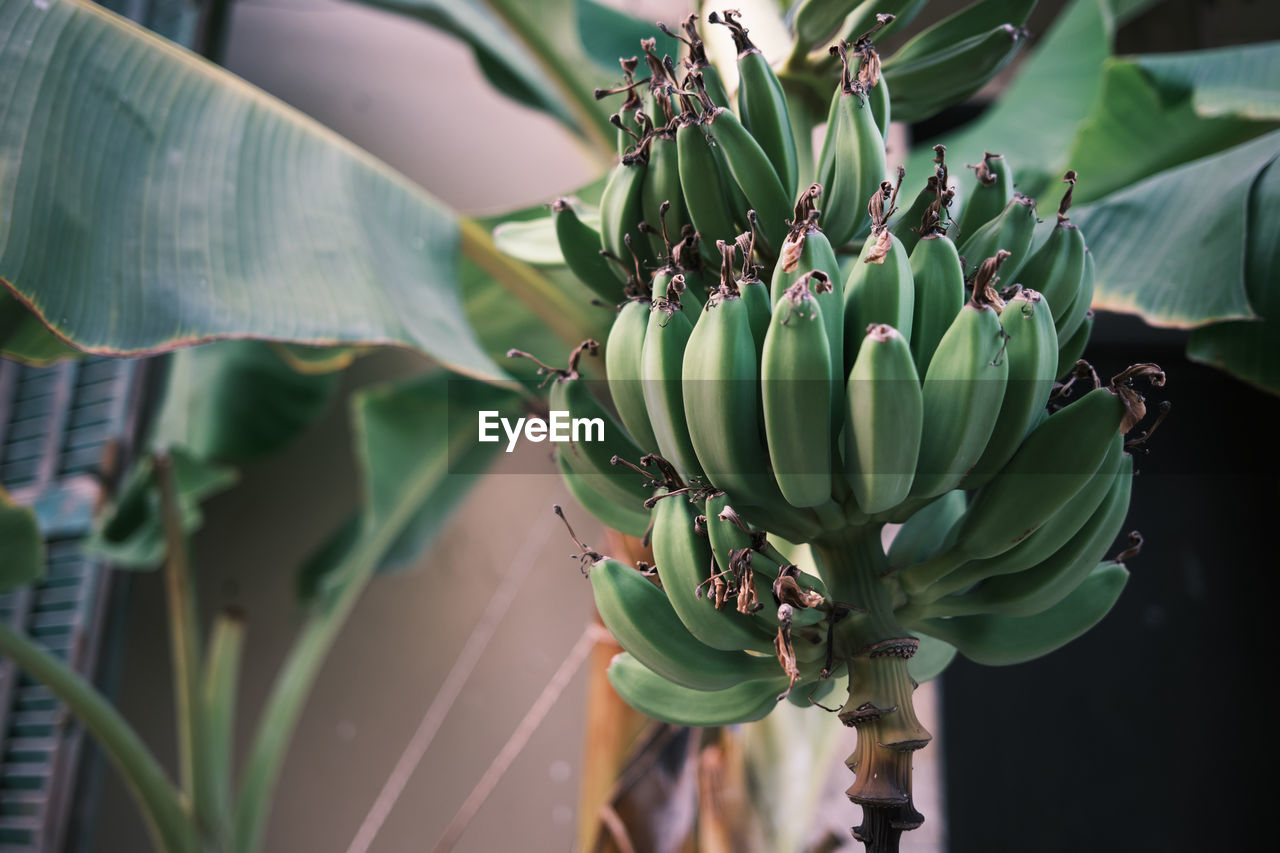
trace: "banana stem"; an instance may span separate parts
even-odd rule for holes
[[[189,561],[187,536],[183,528],[175,473],[169,455],[157,453],[154,460],[155,476],[160,494],[167,553],[163,569],[171,636],[171,657],[174,675],[174,695],[180,771],[183,789],[191,799],[197,824],[204,833],[213,831],[217,821],[213,795],[213,771],[205,722],[205,708],[200,690],[201,660],[199,629],[194,582]]]
[[[64,662],[0,620],[0,654],[9,658],[31,677],[47,687],[89,731],[119,772],[143,815],[157,850],[167,853],[195,853],[199,848],[195,826],[184,807],[182,797],[136,732],[110,703],[87,681]]]
[[[863,823],[853,829],[853,836],[864,843],[868,853],[898,853],[902,832],[918,827],[924,820],[912,804],[911,777],[912,753],[928,744],[932,737],[915,715],[911,696],[916,686],[906,665],[918,644],[894,614],[895,593],[888,575],[889,568],[880,539],[880,525],[848,528],[812,543],[819,568],[833,599],[851,611],[835,625],[834,657],[845,663],[849,672],[849,697],[839,714],[841,722],[858,730],[857,747],[846,763],[855,775],[855,782],[846,792],[851,801],[863,807]]]

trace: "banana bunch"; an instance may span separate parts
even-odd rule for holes
[[[644,713],[676,724],[715,725],[758,719],[782,697],[817,705],[843,673],[849,678],[840,720],[861,730],[851,800],[890,811],[885,826],[909,829],[920,817],[910,805],[910,753],[930,740],[911,710],[910,691],[959,654],[988,665],[1028,661],[1073,640],[1107,614],[1125,584],[1127,552],[1107,561],[1128,509],[1133,469],[1131,432],[1148,412],[1135,380],[1165,384],[1158,366],[1139,363],[1104,383],[1081,358],[1092,324],[1093,264],[1084,236],[1068,217],[1076,174],[1070,171],[1055,223],[1037,241],[1035,202],[1016,192],[1007,159],[990,152],[975,166],[958,212],[943,146],[905,212],[897,204],[906,174],[887,175],[884,135],[891,108],[873,38],[894,19],[881,14],[870,31],[830,49],[840,62],[821,145],[793,125],[786,91],[734,12],[711,15],[737,49],[739,87],[732,101],[707,57],[695,17],[667,33],[689,49],[681,64],[642,43],[649,76],[637,81],[638,60],[622,60],[624,79],[622,109],[615,117],[621,155],[602,195],[598,233],[563,199],[551,207],[565,263],[599,296],[619,308],[603,350],[611,410],[582,383],[577,362],[599,349],[592,341],[572,352],[567,369],[546,367],[551,408],[606,422],[605,441],[561,444],[557,460],[574,496],[603,522],[652,543],[654,565],[634,568],[583,548],[599,613],[625,650],[608,673],[619,694]],[[968,32],[956,55],[993,51],[989,21],[971,16],[951,25]],[[894,68],[904,87],[928,70],[908,53]],[[888,524],[901,525],[886,551],[881,534]]]

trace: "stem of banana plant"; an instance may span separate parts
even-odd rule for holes
[[[232,777],[232,754],[234,743],[235,708],[244,638],[244,622],[239,612],[225,611],[216,616],[211,633],[204,672],[202,691],[210,786],[209,797],[214,818],[213,827],[215,849],[227,849],[233,820]]]
[[[853,527],[825,536],[811,544],[832,599],[850,611],[834,625],[833,659],[848,667],[850,696],[838,715],[843,724],[857,728],[857,747],[846,763],[855,774],[855,782],[846,792],[851,801],[863,807],[863,823],[853,829],[854,837],[863,842],[868,853],[898,853],[902,832],[918,827],[924,819],[912,805],[911,774],[913,752],[927,745],[932,737],[915,715],[911,696],[916,686],[908,672],[907,663],[919,642],[900,625],[894,613],[895,592],[884,580],[889,569],[881,542],[881,525]]]
[[[180,771],[183,788],[190,796],[197,825],[202,833],[210,832],[216,823],[210,780],[211,767],[204,723],[204,704],[200,693],[201,665],[199,628],[194,585],[190,569],[187,540],[183,525],[172,461],[168,455],[159,453],[154,456],[154,471],[161,498],[162,515],[166,541],[166,558],[163,571],[169,617]]]
[[[195,853],[198,849],[196,828],[183,807],[181,796],[158,763],[134,730],[92,685],[58,658],[0,620],[0,654],[10,658],[31,677],[49,688],[52,692],[86,728],[105,752],[126,783],[144,818],[157,849],[169,853]]]

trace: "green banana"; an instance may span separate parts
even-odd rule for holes
[[[915,653],[908,662],[908,671],[917,684],[922,684],[940,675],[955,658],[957,651],[955,647],[927,635],[918,636],[920,643]]]
[[[973,170],[974,178],[963,198],[963,206],[956,223],[959,235],[967,235],[975,231],[985,223],[999,215],[1013,196],[1013,182],[1012,169],[1002,155],[985,152],[979,164],[965,167]],[[1030,287],[1037,288],[1034,282],[1024,282]]]
[[[635,252],[642,262],[648,257],[647,242],[639,226],[644,219],[643,200],[643,189],[648,166],[648,143],[647,134],[634,151],[624,156],[611,173],[602,192],[600,204],[601,220],[601,237],[603,249],[624,262]]]
[[[892,509],[906,499],[910,490],[920,449],[923,409],[921,386],[907,342],[897,330],[887,325],[872,325],[867,331],[848,380],[844,459],[845,473],[859,508],[868,516]]]
[[[692,111],[681,115],[676,134],[679,173],[682,192],[691,222],[702,239],[703,259],[718,264],[713,251],[715,241],[737,233],[727,188],[724,184],[716,152],[711,147],[698,117]]]
[[[688,73],[695,73],[701,75],[705,87],[714,104],[723,107],[730,107],[730,101],[718,71],[708,60],[704,43],[697,28],[698,14],[690,14],[682,22],[683,36],[673,31],[661,22],[657,23],[658,28],[666,35],[683,43],[688,49],[688,56],[683,60]],[[685,88],[692,84],[686,79]]]
[[[1077,294],[1063,320],[1059,335],[1059,339],[1069,339],[1076,334],[1083,323],[1086,315],[1090,312],[1094,291],[1096,271],[1094,256],[1086,249],[1084,259],[1084,268]]]
[[[1104,563],[1097,566],[1077,588],[1054,606],[1034,616],[1016,617],[989,615],[923,619],[909,626],[912,630],[927,634],[955,646],[964,656],[979,664],[994,666],[1014,664],[1036,659],[1057,649],[1089,630],[1106,615],[1119,597],[1128,578],[1128,571],[1120,564]]]
[[[641,189],[642,214],[643,220],[651,225],[662,223],[661,232],[649,231],[650,243],[655,257],[660,256],[670,247],[662,237],[667,233],[680,234],[684,224],[690,221],[684,205],[680,175],[676,137],[678,120],[674,119],[661,127],[654,130],[649,148],[649,163]],[[668,205],[664,212],[663,204]]]
[[[711,297],[693,330],[685,350],[682,368],[682,393],[689,434],[702,469],[713,484],[745,498],[775,490],[766,469],[767,452],[759,434],[756,348],[751,334],[748,308],[736,291],[723,291]]]
[[[914,302],[912,332],[910,340],[912,354],[919,373],[926,374],[936,350],[951,324],[960,313],[965,301],[964,276],[961,260],[954,244],[947,235],[938,229],[925,232],[908,257],[914,288]]]
[[[1090,337],[1094,322],[1094,316],[1092,311],[1088,311],[1083,321],[1070,338],[1065,341],[1060,340],[1060,347],[1056,371],[1059,379],[1065,377],[1075,366],[1077,362],[1084,354]]]
[[[715,606],[712,573],[718,568],[708,539],[695,533],[694,520],[699,510],[681,493],[670,494],[661,489],[654,497],[652,544],[656,568],[664,590],[681,621],[691,634],[706,645],[723,650],[751,650],[768,653],[772,651],[772,637],[757,630],[755,622],[732,608]]]
[[[1122,528],[1128,510],[1132,484],[1132,457],[1126,454],[1116,474],[1108,478],[1110,489],[1089,519],[1061,548],[1039,563],[1022,571],[991,577],[964,594],[945,597],[927,606],[930,613],[943,616],[989,613],[1011,616],[1032,616],[1053,607],[1085,579],[1103,558]]]
[[[704,125],[722,153],[734,181],[758,216],[761,237],[768,252],[776,257],[787,233],[788,215],[792,209],[789,192],[763,148],[730,110],[716,106],[707,94],[700,78],[694,77],[702,103]]]
[[[620,266],[612,263],[601,253],[602,239],[600,233],[582,221],[568,200],[561,197],[552,203],[551,208],[554,227],[558,243],[567,266],[576,277],[608,304],[616,304],[624,294],[620,283],[627,279]]]
[[[1069,315],[1073,313],[1086,265],[1086,247],[1083,235],[1077,227],[1069,222],[1066,213],[1069,207],[1076,178],[1075,171],[1068,171],[1064,177],[1069,186],[1059,207],[1056,224],[1043,244],[1033,252],[1019,276],[1019,282],[1042,293],[1048,301],[1053,313],[1056,332],[1061,340],[1065,341],[1067,336],[1063,335]],[[1082,320],[1087,303],[1070,329],[1073,333]]]
[[[685,351],[694,327],[687,314],[682,310],[679,295],[673,290],[667,298],[655,299],[649,314],[640,362],[641,390],[645,408],[659,454],[671,463],[685,480],[703,477],[703,473],[689,436],[690,428],[686,419],[682,395],[681,377]]]
[[[641,360],[650,312],[650,299],[632,299],[623,304],[610,330],[605,347],[605,362],[609,392],[622,423],[639,448],[653,451],[659,449],[646,409],[642,379]]]
[[[1020,290],[1005,306],[999,318],[1007,337],[1006,355],[1009,361],[1009,375],[999,415],[984,453],[961,484],[964,489],[978,489],[998,472],[1013,455],[1046,406],[1056,375],[1058,344],[1050,305],[1035,290]]]
[[[914,122],[930,117],[944,108],[961,102],[976,92],[1012,60],[1019,46],[1024,31],[1009,23],[1002,23],[976,35],[951,42],[946,48],[927,53],[916,49],[910,42],[883,61],[883,74],[893,88],[896,116],[900,121]]]
[[[1012,199],[996,217],[965,238],[958,247],[959,253],[964,260],[966,278],[972,277],[984,259],[994,256],[999,251],[1007,251],[1011,256],[1002,272],[1006,281],[1015,282],[1020,269],[1026,262],[1036,223],[1035,200],[1015,192]]]
[[[618,503],[596,489],[584,478],[575,473],[569,466],[564,454],[557,450],[556,457],[557,466],[570,493],[581,506],[608,527],[635,538],[644,538],[649,528],[650,520],[649,513],[630,503]]]
[[[707,691],[688,688],[665,678],[650,670],[629,654],[624,652],[614,657],[607,671],[608,679],[619,695],[632,707],[649,717],[675,725],[690,726],[721,726],[754,721],[767,716],[777,704],[779,694],[788,688],[788,679],[784,676],[741,682],[721,690]]]
[[[1125,401],[1110,388],[1098,388],[1052,415],[1026,437],[1007,464],[972,499],[955,546],[972,558],[993,557],[1013,547],[1056,513],[1092,478],[1115,441],[1128,412]],[[1011,528],[1009,519],[1018,520]]]
[[[885,143],[867,99],[867,93],[878,81],[878,74],[867,73],[866,80],[860,72],[856,80],[849,67],[848,43],[843,41],[831,49],[833,54],[839,56],[843,65],[840,88],[836,93],[830,110],[827,133],[819,159],[818,181],[826,191],[826,207],[823,218],[823,227],[833,247],[845,244],[869,224],[864,201],[884,179],[886,171]]]
[[[924,188],[919,192],[909,208],[899,215],[891,229],[902,244],[905,251],[910,255],[923,235],[936,232],[943,233],[949,220],[949,208],[955,192],[950,188],[948,169],[945,162],[945,145],[935,145],[934,174],[930,175]]]
[[[721,285],[727,287],[725,275],[730,276],[732,287],[736,289],[747,306],[752,336],[756,346],[757,358],[761,356],[772,313],[769,288],[759,277],[756,267],[752,260],[754,249],[754,230],[739,235],[735,243],[719,246],[722,256]],[[736,280],[732,280],[732,267],[735,250],[743,254],[742,273]]]
[[[871,201],[872,231],[844,287],[844,341],[843,364],[852,365],[858,354],[858,348],[871,325],[884,324],[895,328],[905,341],[911,340],[915,300],[915,285],[907,252],[885,224],[898,192],[886,181]],[[885,201],[889,201],[889,211],[885,212]]]
[[[685,627],[664,592],[629,565],[604,557],[589,568],[589,575],[597,609],[605,625],[623,648],[648,669],[677,684],[697,690],[721,690],[746,681],[774,677],[779,671],[779,663],[772,658],[714,649],[698,641]]]
[[[570,354],[568,370],[545,369],[554,374],[548,396],[549,410],[567,412],[572,420],[600,421],[604,426],[601,440],[590,440],[594,431],[587,428],[582,436],[562,445],[561,452],[568,467],[582,478],[592,489],[627,507],[639,507],[646,496],[645,484],[632,473],[613,465],[611,460],[616,456],[626,459],[637,459],[644,453],[632,440],[622,425],[596,400],[578,372],[578,362],[583,352],[594,355],[599,347],[595,341],[587,340]],[[527,355],[513,349],[508,355]]]
[[[953,489],[982,455],[997,419],[1008,375],[1008,361],[1004,352],[1003,333],[988,285],[1006,254],[1002,252],[984,264],[971,298],[960,310],[939,343],[930,361],[923,383],[923,425],[918,468],[911,489],[911,497],[928,498]]]
[[[966,496],[962,489],[948,492],[916,512],[898,529],[887,552],[887,560],[891,570],[898,570],[924,561],[944,547],[949,533],[963,514],[967,505]]]
[[[969,560],[962,549],[955,547],[961,525],[957,524],[947,548],[903,573],[901,580],[904,588],[911,591],[914,603],[927,604],[974,585],[984,579],[1024,571],[1048,559],[1057,552],[1085,526],[1112,489],[1123,455],[1123,436],[1117,431],[1097,472],[1058,512],[1015,546],[992,558]]]
[[[785,94],[781,83],[768,61],[748,37],[747,31],[737,19],[738,13],[726,10],[722,15],[712,12],[707,20],[713,24],[721,24],[729,28],[738,53],[737,62],[739,71],[738,104],[743,126],[751,133],[775,168],[788,196],[795,191],[798,180],[798,156]]]
[[[810,291],[809,279],[802,279],[790,288],[774,308],[764,343],[761,359],[761,382],[766,439],[774,477],[783,495],[793,506],[811,508],[831,499],[832,394],[831,389],[833,369],[831,351],[818,302]]]
[[[815,204],[823,190],[821,184],[812,184],[801,194],[794,208],[791,228],[784,242],[771,277],[770,288],[770,299],[774,305],[783,298],[784,293],[804,275],[814,271],[820,271],[826,274],[832,282],[843,281],[835,252],[818,224],[819,214]]]
[[[792,625],[798,628],[816,625],[826,617],[826,610],[817,605],[828,597],[826,586],[819,578],[798,569],[770,544],[764,532],[749,529],[744,519],[727,502],[727,495],[718,492],[707,499],[705,520],[707,534],[722,576],[716,595],[738,595],[745,591],[758,606],[752,617],[757,627],[773,636],[779,627],[778,598],[793,606]],[[825,651],[801,645],[796,650],[798,657],[810,661]],[[783,566],[787,566],[787,578],[775,593]],[[745,588],[747,568],[751,573],[752,587]]]
[[[927,4],[929,0],[863,0],[845,18],[839,31],[854,39],[859,34],[868,34],[871,38],[878,40],[911,22]],[[823,0],[814,0],[820,5],[832,5]]]

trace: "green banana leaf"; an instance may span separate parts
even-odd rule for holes
[[[365,4],[419,20],[459,38],[471,48],[482,72],[499,91],[527,106],[546,112],[593,145],[602,158],[613,156],[615,131],[608,121],[610,101],[596,102],[592,94],[596,88],[613,86],[622,79],[617,57],[637,55],[640,39],[656,35],[654,26],[591,0],[548,0],[534,4],[512,0],[488,0],[482,3],[459,0],[359,0]]]
[[[425,549],[497,453],[500,445],[476,443],[476,413],[483,409],[493,409],[508,417],[518,411],[523,401],[516,393],[493,385],[461,379],[439,371],[403,382],[362,390],[352,399],[355,451],[363,482],[361,508],[300,569],[297,585],[300,596],[305,602],[323,604],[336,598],[349,580],[338,571],[344,559],[365,541],[388,535],[390,544],[375,558],[381,572],[405,568]],[[412,501],[414,511],[406,517],[395,509],[404,501]]]
[[[302,373],[290,366],[270,343],[258,341],[227,341],[182,350],[172,355],[166,378],[165,398],[157,418],[152,445],[160,448],[181,447],[194,458],[234,464],[260,457],[280,449],[312,424],[329,406],[342,375],[336,372]]]
[[[1254,184],[1250,196],[1248,213],[1249,229],[1246,246],[1245,272],[1250,302],[1263,320],[1251,322],[1227,322],[1197,329],[1192,332],[1188,346],[1188,354],[1192,359],[1229,370],[1247,382],[1274,393],[1280,388],[1280,285],[1280,241],[1276,240],[1274,223],[1280,220],[1280,167],[1274,159]]]
[[[408,180],[321,126],[202,59],[83,0],[0,0],[0,88],[11,95],[0,118],[0,283],[59,337],[81,350],[111,354],[143,354],[226,337],[254,337],[317,344],[392,344],[421,348],[461,374],[503,379],[503,371],[483,352],[464,316],[457,281],[459,231],[455,215]]]
[[[120,490],[113,498],[97,521],[93,532],[83,545],[86,551],[103,557],[119,568],[141,570],[156,568],[164,558],[166,546],[161,497],[154,470],[154,457],[148,453],[134,465]],[[198,530],[203,521],[200,502],[231,487],[239,477],[235,469],[196,458],[179,447],[170,451],[183,530],[188,534]]]
[[[0,560],[0,594],[36,581],[43,575],[44,564],[44,543],[34,509],[16,504],[4,489],[0,487],[0,541],[3,545],[3,556]]]
[[[1249,223],[1249,193],[1263,171],[1280,153],[1280,130],[1219,153],[1156,174],[1073,213],[1072,220],[1083,229],[1097,262],[1098,292],[1093,303],[1101,308],[1137,313],[1152,324],[1187,327],[1225,320],[1254,318],[1244,262],[1252,241],[1273,242],[1280,219],[1272,206],[1255,210],[1259,222]],[[1253,282],[1252,289],[1258,295],[1279,283],[1265,279]]]
[[[1277,127],[1277,122],[1244,117],[1224,110],[1207,119],[1194,106],[1198,91],[1167,90],[1148,69],[1148,61],[1162,56],[1107,60],[1101,97],[1092,114],[1079,127],[1067,162],[1082,177],[1073,195],[1076,205],[1087,204],[1166,169],[1230,148]],[[1203,53],[1186,55],[1186,61],[1161,63],[1178,67],[1190,67],[1202,60]],[[1042,216],[1053,212],[1058,201],[1050,195],[1039,200]],[[1280,57],[1280,45],[1267,45],[1264,52]],[[1230,103],[1237,93],[1225,91],[1223,104]]]

